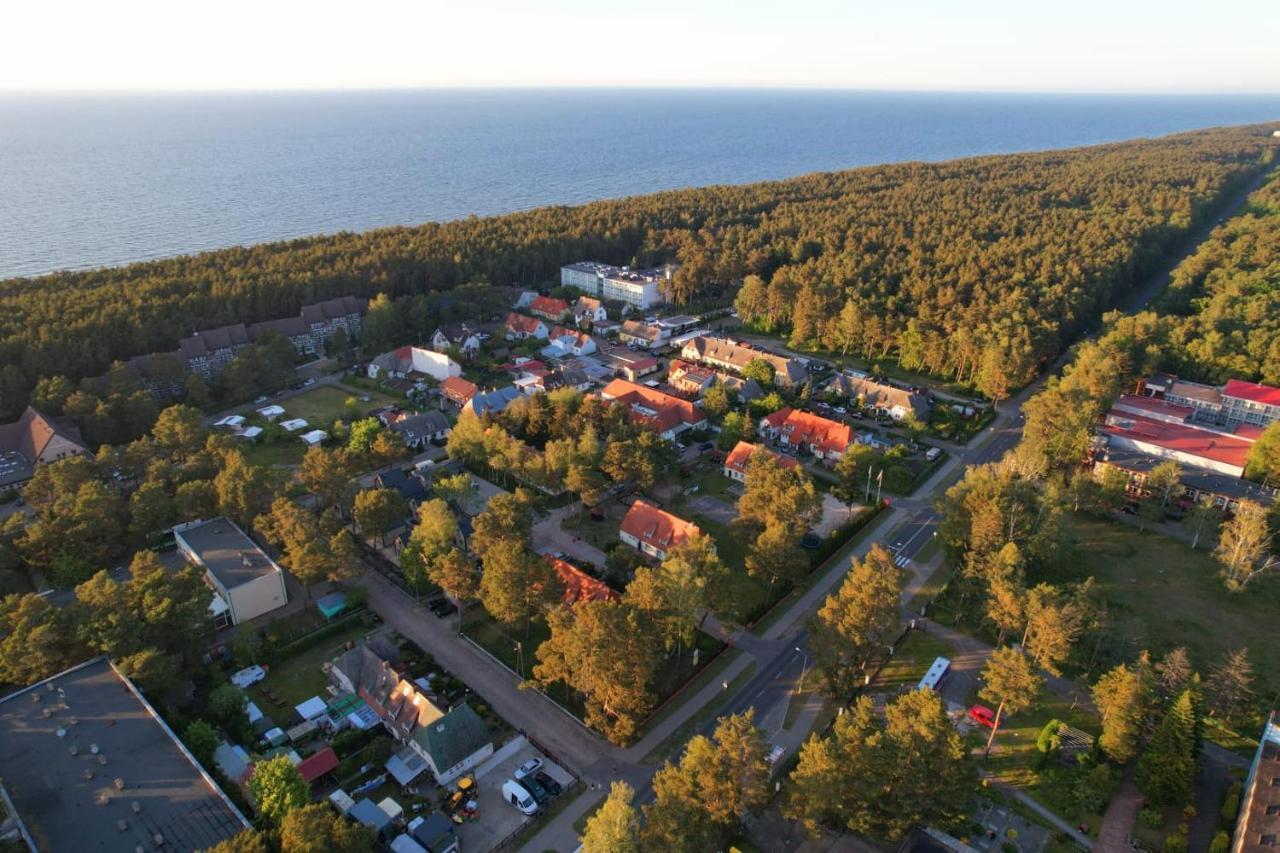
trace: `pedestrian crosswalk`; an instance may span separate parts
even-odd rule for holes
[[[901,568],[906,568],[910,563],[910,558],[900,554],[894,557],[894,565]]]

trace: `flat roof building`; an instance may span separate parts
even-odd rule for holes
[[[1280,715],[1273,711],[1266,724],[1246,780],[1231,850],[1235,853],[1260,853],[1280,846]]]
[[[619,300],[641,309],[647,309],[662,302],[661,283],[670,279],[675,267],[669,266],[643,270],[634,270],[626,266],[620,267],[604,263],[584,261],[561,266],[561,285],[575,287],[591,296],[607,300]]]
[[[204,569],[206,580],[216,593],[210,612],[221,625],[236,625],[283,606],[288,602],[283,569],[277,564],[235,524],[224,516],[207,521],[199,521],[175,526],[174,534],[178,549],[188,561]]]
[[[0,793],[5,794],[24,840],[32,850],[53,851],[89,850],[128,853],[141,849],[190,850],[207,849],[249,827],[249,823],[129,680],[101,656],[0,699]]]

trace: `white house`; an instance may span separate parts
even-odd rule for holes
[[[438,381],[461,375],[461,367],[446,354],[415,346],[407,346],[378,356],[369,363],[367,370],[369,378],[376,379],[384,375],[394,378],[405,378],[411,373],[426,375]]]
[[[456,347],[468,358],[479,352],[481,348],[481,341],[480,336],[464,324],[462,325],[437,327],[430,339],[431,348],[439,353],[445,351],[452,347]]]
[[[216,594],[209,610],[219,626],[236,625],[283,606],[288,600],[283,570],[228,518],[220,517],[207,521],[198,521],[175,526],[174,535],[178,549],[189,562],[204,569],[206,581]]]
[[[548,337],[549,345],[541,351],[544,356],[551,358],[564,358],[574,356],[590,355],[597,352],[597,344],[589,334],[564,327],[558,326],[551,330]]]
[[[521,340],[532,338],[542,340],[548,337],[549,331],[545,322],[538,318],[515,313],[511,313],[507,316],[505,324],[505,335],[507,340]]]

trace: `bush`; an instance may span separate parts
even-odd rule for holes
[[[1148,808],[1143,808],[1139,813],[1139,819],[1143,825],[1149,828],[1157,829],[1163,826],[1164,822],[1164,818],[1161,812],[1157,810]]]
[[[1046,723],[1042,729],[1037,739],[1036,746],[1040,753],[1047,753],[1057,750],[1060,745],[1060,738],[1058,733],[1062,726],[1062,722],[1055,718]]]
[[[1008,841],[1001,843],[1001,850],[1005,853],[1019,853],[1019,849],[1016,844]]]
[[[1165,838],[1163,846],[1164,853],[1187,853],[1188,849],[1188,840],[1185,830],[1181,829],[1176,832],[1171,834]]]
[[[341,760],[357,752],[368,744],[376,734],[371,730],[346,729],[334,736],[330,745]]]
[[[1230,847],[1231,838],[1226,831],[1219,831],[1214,836],[1208,849],[1209,853],[1227,853]]]
[[[1083,811],[1094,813],[1100,813],[1109,801],[1114,791],[1115,781],[1111,768],[1106,764],[1095,766],[1086,773],[1081,774],[1076,783],[1074,792],[1077,806]]]
[[[1223,820],[1230,824],[1234,824],[1238,814],[1242,790],[1242,785],[1239,783],[1234,783],[1228,790],[1223,803],[1220,813]]]

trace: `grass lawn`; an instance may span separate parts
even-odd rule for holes
[[[243,442],[239,446],[245,459],[251,464],[269,467],[298,465],[304,455],[307,448],[295,435],[276,442],[265,443],[261,442]]]
[[[270,666],[266,678],[249,688],[248,693],[265,713],[278,719],[286,718],[294,706],[314,696],[325,697],[326,676],[321,668],[321,664],[339,655],[344,649],[346,642],[360,639],[370,630],[357,619],[348,630],[325,638],[314,646]],[[263,692],[263,688],[271,690],[283,702],[283,706],[278,706],[270,702]]]
[[[323,428],[336,419],[345,418],[345,401],[350,397],[355,397],[362,412],[366,413],[376,408],[397,402],[393,398],[376,391],[349,388],[345,386],[321,386],[281,402],[286,411],[286,418],[303,418],[316,427]],[[363,402],[358,399],[364,395],[370,398],[369,402]]]
[[[903,687],[915,687],[937,657],[952,657],[953,650],[949,643],[937,636],[924,631],[910,631],[892,657],[880,670],[872,681],[870,690],[896,692]]]
[[[1206,675],[1229,650],[1247,646],[1255,675],[1254,689],[1257,696],[1271,698],[1280,688],[1280,643],[1275,642],[1273,619],[1280,606],[1280,580],[1266,577],[1246,593],[1227,593],[1217,574],[1218,568],[1208,549],[1193,550],[1181,542],[1153,533],[1141,533],[1129,526],[1077,517],[1070,518],[1068,531],[1075,549],[1055,580],[1074,580],[1094,576],[1108,605],[1113,626],[1110,632],[1135,652],[1145,648],[1157,656],[1177,645],[1187,646],[1194,665]]]

